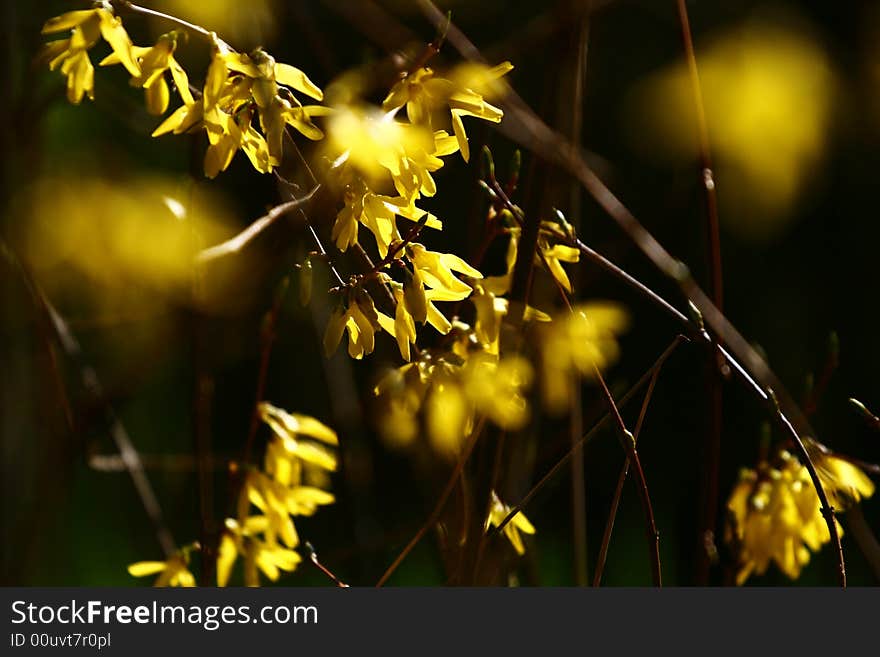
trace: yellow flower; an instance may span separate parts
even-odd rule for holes
[[[785,451],[780,456],[780,467],[772,467],[766,462],[759,464],[757,471],[744,470],[728,502],[731,524],[728,528],[727,540],[738,550],[740,569],[737,575],[737,584],[743,584],[752,573],[764,574],[772,560],[789,578],[795,579],[810,559],[810,549],[815,550],[831,539],[819,508],[818,498],[805,468]]]
[[[444,457],[453,458],[457,456],[467,435],[474,429],[474,413],[472,404],[457,381],[451,377],[435,377],[439,380],[432,382],[431,390],[426,399],[426,422],[430,441],[435,450]]]
[[[278,581],[281,571],[293,572],[302,560],[299,554],[294,550],[254,538],[252,538],[245,544],[244,564],[245,584],[252,587],[260,584],[258,571],[262,571],[264,575],[272,581]]]
[[[220,587],[227,586],[234,564],[239,556],[244,557],[244,581],[246,586],[260,586],[259,572],[262,571],[271,581],[278,581],[281,571],[293,572],[301,561],[299,554],[293,549],[280,545],[272,539],[259,537],[267,532],[268,524],[266,516],[250,516],[240,522],[227,517],[218,550],[217,565],[217,582]]]
[[[428,213],[425,225],[438,230],[442,230],[442,224],[437,218],[416,206],[403,197],[393,197],[377,194],[370,189],[361,179],[352,182],[346,187],[344,195],[344,207],[338,214],[332,230],[331,237],[341,251],[345,251],[352,245],[358,243],[358,225],[363,224],[374,235],[380,256],[384,258],[387,254],[392,241],[401,239],[396,224],[396,215],[415,222],[420,220]]]
[[[224,587],[228,584],[234,564],[238,557],[240,540],[236,533],[237,527],[237,523],[231,519],[227,519],[227,528],[222,532],[218,548],[216,565],[217,583],[217,587]],[[228,528],[232,522],[232,529]]]
[[[424,67],[406,75],[393,87],[383,103],[383,109],[387,112],[393,112],[405,106],[408,118],[413,124],[433,126],[433,114],[443,107],[447,107],[450,113],[451,122],[458,146],[465,161],[469,160],[469,150],[467,138],[462,120],[462,116],[471,116],[498,123],[503,115],[502,111],[484,100],[483,95],[499,89],[492,83],[514,68],[508,61],[491,68],[477,65],[473,65],[455,70],[449,79],[437,77],[432,69]]]
[[[407,307],[404,294],[403,286],[398,283],[390,282],[396,305],[394,320],[383,313],[378,313],[379,323],[385,331],[394,336],[397,342],[401,356],[405,361],[410,362],[410,345],[416,343],[416,331],[415,322]]]
[[[49,34],[68,30],[72,31],[70,38],[54,41],[45,45],[42,56],[49,60],[50,70],[55,70],[60,65],[61,71],[67,78],[67,95],[70,102],[76,104],[80,103],[84,94],[94,100],[94,68],[88,56],[88,50],[92,48],[102,36],[108,42],[121,63],[135,76],[140,75],[140,69],[136,61],[132,50],[133,46],[119,18],[115,17],[110,9],[102,8],[72,11],[48,20],[42,28],[42,34]]]
[[[175,586],[186,587],[192,587],[196,585],[195,578],[188,569],[189,556],[187,549],[171,555],[167,561],[144,561],[134,563],[128,566],[128,573],[134,577],[141,577],[159,574],[153,585],[157,587]]]
[[[528,403],[523,393],[528,389],[532,379],[532,367],[526,359],[518,356],[509,356],[499,359],[489,354],[479,354],[468,359],[462,375],[465,394],[475,405],[477,411],[486,416],[502,429],[515,430],[522,428],[528,419],[529,413]]]
[[[579,261],[579,257],[580,253],[578,249],[562,244],[549,245],[545,238],[540,238],[538,246],[543,257],[536,255],[535,260],[537,264],[545,264],[550,273],[553,277],[568,293],[572,293],[572,287],[568,276],[564,268],[562,267],[561,262],[575,263]]]
[[[452,153],[458,148],[455,140],[443,131],[432,131],[426,127],[395,121],[393,112],[383,113],[376,108],[343,106],[334,108],[327,125],[328,135],[326,154],[331,161],[333,170],[344,171],[350,169],[370,187],[377,190],[387,185],[389,178],[398,194],[406,200],[406,205],[412,204],[419,195],[431,196],[436,193],[436,185],[431,174],[444,166],[441,157]]]
[[[159,37],[155,45],[151,47],[133,47],[132,52],[141,69],[140,74],[133,76],[130,82],[132,86],[144,88],[147,108],[149,112],[155,115],[162,115],[167,109],[171,97],[164,73],[169,70],[184,104],[190,104],[194,102],[186,72],[173,56],[182,33],[173,31]],[[121,58],[114,52],[99,63],[102,66],[121,63]]]
[[[520,510],[504,527],[503,532],[510,542],[517,554],[522,555],[526,552],[520,532],[532,535],[536,533],[535,528]],[[491,526],[499,526],[510,512],[511,508],[502,502],[493,490],[491,506],[485,525],[486,531]]]
[[[373,391],[384,403],[379,423],[382,436],[397,446],[410,444],[418,432],[418,414],[423,411],[428,441],[438,454],[452,459],[458,454],[465,439],[473,429],[478,416],[484,416],[503,429],[514,430],[521,428],[529,418],[529,408],[525,395],[532,379],[532,367],[526,360],[517,356],[501,358],[485,349],[468,325],[457,321],[450,350],[422,350],[414,362],[386,374]],[[390,318],[384,318],[383,325],[391,324]],[[393,325],[386,328],[391,333]]]
[[[325,329],[324,342],[325,353],[328,357],[334,353],[338,346],[344,331],[348,330],[349,340],[348,354],[353,358],[360,359],[374,351],[375,341],[375,333],[382,329],[379,319],[372,300],[364,290],[360,289],[351,294],[349,298],[343,301],[332,314]]]
[[[818,475],[829,498],[829,502],[837,509],[845,509],[858,502],[873,495],[875,487],[872,481],[860,468],[846,460],[830,453],[822,445],[807,437],[804,441],[808,449]]]
[[[260,472],[248,472],[242,494],[239,511],[239,521],[244,522],[247,512],[245,500],[259,509],[263,514],[263,532],[270,543],[276,543],[278,538],[287,548],[295,548],[299,543],[299,537],[288,510],[286,502],[286,487],[271,480]]]
[[[477,279],[483,278],[481,273],[462,259],[453,254],[428,251],[422,244],[413,242],[407,245],[406,250],[408,256],[419,274],[425,285],[446,295],[442,300],[460,300],[466,298],[471,292],[472,287],[455,276],[453,271]]]
[[[307,416],[289,413],[266,402],[262,402],[259,406],[260,416],[269,426],[289,456],[329,471],[336,470],[337,462],[335,455],[317,443],[302,439],[307,437],[324,444],[334,446],[338,445],[338,439],[334,431],[316,419]]]
[[[280,164],[282,158],[284,129],[289,125],[311,140],[320,140],[324,134],[311,122],[311,117],[327,114],[328,108],[318,106],[304,106],[293,96],[292,89],[317,99],[323,97],[320,89],[311,82],[303,72],[289,65],[277,63],[271,55],[259,49],[247,55],[236,52],[213,34],[212,58],[207,73],[201,102],[182,95],[185,104],[173,112],[153,133],[154,137],[171,132],[178,134],[197,128],[205,128],[210,144],[205,156],[204,167],[206,176],[212,178],[228,167],[237,151],[242,149],[258,172],[267,173]],[[149,67],[142,61],[145,71],[137,80],[150,90],[156,83],[160,85],[156,94],[158,107],[163,96],[161,85],[165,82],[161,75],[169,46],[165,44]],[[256,115],[263,133],[261,135],[252,124]],[[183,83],[175,77],[179,88]],[[172,76],[176,69],[171,65]]]
[[[779,450],[772,463],[761,462],[755,470],[744,469],[728,500],[729,521],[726,533],[727,540],[737,552],[740,564],[736,583],[743,584],[751,574],[764,574],[772,561],[790,578],[796,579],[810,558],[810,551],[816,551],[831,538],[820,507],[820,502],[807,469],[798,459],[785,450]],[[815,441],[807,439],[806,444],[831,505],[840,510],[874,493],[874,485],[858,467],[830,453]],[[835,519],[838,533],[842,535],[842,529]]]
[[[152,136],[157,137],[172,132],[175,134],[181,134],[201,125],[204,118],[204,107],[202,102],[193,101],[180,107],[170,115],[153,131]]]
[[[617,304],[602,302],[592,302],[575,307],[572,312],[549,324],[544,331],[542,344],[543,394],[545,404],[550,412],[561,413],[567,408],[572,394],[573,374],[577,373],[589,379],[594,378],[597,369],[601,372],[617,360],[619,353],[617,335],[627,328],[628,320],[626,313]]]

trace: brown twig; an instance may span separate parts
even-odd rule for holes
[[[341,580],[331,571],[320,562],[317,555],[317,552],[309,541],[305,541],[304,546],[309,554],[310,561],[314,565],[340,588],[347,588],[350,586]]]
[[[265,400],[265,393],[269,364],[276,335],[276,329],[281,309],[289,284],[289,276],[285,276],[281,281],[275,293],[272,305],[269,311],[265,314],[263,324],[260,331],[260,358],[253,410],[251,416],[248,432],[243,450],[242,464],[250,464],[253,445],[260,425],[259,405]]]
[[[597,558],[593,581],[593,587],[599,587],[602,578],[614,525],[622,494],[623,488],[631,463],[629,457],[627,456],[621,469],[618,479],[610,508]],[[662,368],[658,367],[653,372],[642,405],[633,435],[633,443],[637,444],[658,377]]]
[[[193,472],[198,468],[197,458],[191,454],[147,454],[141,453],[140,457],[145,470],[157,470],[163,472]],[[97,472],[106,473],[118,473],[127,471],[125,463],[119,454],[93,454],[88,457],[88,467]],[[214,471],[227,471],[232,463],[238,463],[229,458],[213,456],[206,466]]]
[[[696,116],[702,182],[705,194],[707,223],[706,227],[709,268],[709,288],[712,292],[712,301],[719,310],[723,310],[723,280],[719,222],[716,189],[712,163],[708,129],[697,63],[688,13],[685,0],[677,0],[678,13],[684,49],[689,73]],[[721,359],[714,344],[709,346],[710,354],[705,365],[706,391],[708,398],[707,430],[705,434],[703,462],[703,474],[696,568],[696,583],[706,585],[709,581],[710,557],[704,546],[709,542],[714,542],[714,533],[717,519],[723,402],[718,363],[712,363],[711,359]]]
[[[628,431],[616,404],[598,367],[594,367],[595,375],[614,419],[617,435],[622,447],[627,454],[634,472],[645,519],[649,542],[652,579],[655,586],[662,587],[662,579],[659,546],[659,537],[645,475],[642,466],[636,447],[634,436]]]
[[[610,408],[596,421],[588,432],[559,460],[544,475],[498,525],[490,529],[487,536],[491,537],[500,532],[534,497],[569,461],[576,450],[587,444],[611,419],[611,413]],[[675,339],[661,354],[654,363],[622,397],[618,403],[618,407],[624,407],[634,395],[650,380],[653,375],[667,360],[681,343],[688,341],[686,337],[678,335]]]
[[[829,348],[823,368],[818,379],[808,392],[803,404],[804,413],[807,417],[811,417],[818,409],[819,404],[831,380],[834,373],[839,365],[839,358],[838,341],[836,333],[832,333],[829,342]]]
[[[440,496],[433,510],[424,523],[383,574],[376,585],[377,588],[382,587],[425,534],[438,520],[448,499],[451,494],[480,434],[485,423],[485,418],[481,417],[465,444],[445,487]]]
[[[577,20],[573,31],[575,43],[574,54],[572,105],[570,128],[570,137],[573,143],[582,144],[584,98],[587,58],[589,50],[590,30],[593,8],[593,0],[586,0],[582,6],[572,2],[572,12]],[[587,519],[587,490],[585,476],[585,455],[581,448],[572,455],[571,466],[572,523],[574,562],[574,581],[577,586],[587,586],[589,582],[588,566]],[[583,433],[583,416],[580,384],[572,387],[569,424],[571,445],[574,445]],[[570,181],[569,204],[569,215],[577,228],[581,226],[582,189],[575,181]],[[509,197],[511,191],[505,190]]]
[[[57,311],[37,283],[10,249],[4,248],[17,265],[34,299],[38,301],[58,342],[70,360],[78,366],[83,386],[96,402],[101,404],[109,433],[119,451],[119,455],[131,479],[146,514],[153,526],[158,543],[165,556],[169,557],[175,553],[176,545],[172,535],[165,522],[161,507],[145,471],[140,456],[124,426],[119,419],[106,397],[102,386],[94,369],[85,362],[81,346],[70,330],[65,320]]]
[[[657,530],[646,480],[633,436],[627,429],[612,396],[598,367],[594,366],[594,373],[606,401],[609,405],[616,423],[618,437],[630,463],[634,467],[650,543],[651,552],[650,556],[653,582],[657,586],[662,586],[662,580],[659,549],[659,534]],[[525,232],[527,224],[521,210],[512,203],[490,171],[490,186],[495,193],[509,209]],[[553,277],[559,293],[569,312],[573,311],[570,301],[560,282]],[[550,270],[545,256],[538,246],[536,237],[535,248],[546,268]]]
[[[728,364],[743,377],[765,402],[771,399],[770,390],[775,391],[776,402],[771,408],[775,419],[783,428],[792,432],[801,456],[810,461],[800,436],[817,436],[807,419],[766,362],[739,332],[697,284],[682,263],[671,256],[587,164],[579,148],[551,129],[519,98],[519,102],[501,101],[506,115],[499,129],[516,142],[549,162],[557,165],[574,177],[661,273],[677,284],[683,296],[700,312],[705,323],[718,336],[719,348]],[[841,543],[828,498],[811,462],[808,467],[832,541],[837,548],[837,576],[841,586],[846,586],[846,572]],[[479,51],[454,24],[449,27],[447,39],[465,58],[483,61]],[[431,0],[416,0],[430,21],[437,23],[444,16]],[[656,301],[660,296],[651,291],[648,297]],[[696,330],[693,324],[686,319],[691,334]],[[662,302],[661,307],[672,308],[668,303]],[[643,290],[648,289],[641,283],[637,286]]]
[[[174,24],[188,31],[196,34],[209,40],[213,40],[213,33],[205,28],[168,14],[158,11],[137,5],[127,0],[109,0],[115,10],[120,10],[160,19]]]

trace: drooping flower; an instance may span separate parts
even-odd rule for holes
[[[471,286],[455,276],[454,272],[480,280],[484,275],[461,258],[453,254],[429,251],[421,244],[413,242],[407,245],[406,252],[425,285],[435,290],[445,293],[449,297],[442,300],[458,300],[466,298],[472,290]]]
[[[165,76],[166,70],[170,73],[183,102],[188,105],[194,102],[189,86],[188,76],[183,68],[173,56],[182,35],[178,30],[159,36],[155,45],[151,47],[133,47],[132,52],[141,69],[140,74],[133,76],[130,82],[132,86],[144,88],[147,108],[151,114],[160,115],[166,111],[170,100],[170,92]],[[121,57],[115,52],[100,62],[101,67],[121,63]]]
[[[385,257],[392,242],[401,238],[397,228],[396,217],[399,216],[415,222],[419,221],[428,213],[423,225],[442,231],[442,223],[434,216],[419,208],[402,196],[394,197],[377,194],[358,178],[346,186],[344,193],[344,206],[337,215],[331,235],[339,250],[344,251],[358,242],[359,224],[368,228],[375,238],[380,257]]]
[[[120,61],[133,76],[140,76],[140,69],[134,55],[132,43],[119,18],[115,16],[111,10],[102,7],[92,9],[72,11],[48,20],[41,30],[42,34],[50,34],[70,30],[71,36],[67,39],[56,40],[45,45],[42,52],[42,57],[49,60],[50,71],[60,67],[60,71],[67,77],[67,96],[70,103],[79,104],[84,94],[94,101],[94,68],[87,53],[101,37],[109,44]]]
[[[525,554],[525,549],[520,532],[531,535],[537,533],[535,528],[522,511],[518,511],[511,519],[502,530],[516,552],[520,555]],[[512,509],[501,501],[496,492],[492,491],[491,507],[485,525],[486,531],[491,526],[500,526]]]
[[[217,566],[217,586],[226,586],[238,557],[243,558],[245,585],[259,586],[261,572],[272,581],[278,580],[280,573],[294,571],[302,559],[295,549],[299,544],[299,537],[293,517],[313,515],[319,507],[335,502],[333,494],[308,483],[307,476],[312,469],[322,472],[336,470],[336,456],[327,448],[338,444],[337,433],[313,417],[288,412],[267,402],[261,402],[258,407],[259,416],[273,431],[266,448],[262,470],[250,467],[244,470],[236,518],[227,518],[218,549]]]
[[[195,578],[189,570],[189,550],[181,550],[174,554],[165,561],[144,561],[134,563],[128,566],[128,573],[135,578],[159,574],[154,583],[154,587],[192,587],[196,585]]]
[[[753,574],[764,574],[772,562],[790,579],[796,579],[805,565],[809,563],[811,551],[815,552],[830,540],[830,534],[821,510],[819,499],[807,469],[797,458],[785,450],[780,450],[772,460],[759,463],[755,470],[744,469],[728,500],[728,520],[726,540],[736,552],[739,562],[737,583],[742,584]],[[874,485],[858,467],[823,450],[810,450],[818,475],[833,507],[843,509],[874,492]],[[838,535],[844,532],[835,519]]]
[[[172,132],[178,134],[195,129],[206,129],[210,143],[204,162],[205,174],[212,178],[227,168],[238,150],[243,150],[256,170],[262,173],[270,172],[281,163],[284,131],[289,125],[309,139],[316,140],[323,138],[323,132],[312,123],[311,117],[328,114],[328,108],[315,105],[304,106],[294,95],[295,91],[320,100],[323,93],[303,72],[289,65],[276,62],[272,56],[259,48],[248,55],[235,51],[213,34],[212,58],[207,73],[201,102],[183,97],[184,105],[173,112],[153,133],[153,137]],[[256,129],[257,120],[262,133]],[[145,84],[152,78],[145,77]]]
[[[628,325],[627,313],[618,305],[608,302],[590,302],[575,307],[573,311],[548,323],[542,332],[543,336],[541,347],[543,398],[548,411],[559,413],[568,407],[576,374],[591,380],[597,371],[601,372],[618,359],[619,351],[617,337]]]
[[[363,289],[352,290],[332,314],[325,329],[324,340],[325,353],[328,357],[335,352],[341,340],[343,332],[347,330],[349,338],[348,354],[353,358],[360,359],[373,352],[375,345],[375,334],[382,330],[378,314],[371,298]]]
[[[408,118],[413,124],[433,126],[435,122],[434,115],[443,108],[449,111],[451,123],[460,152],[465,161],[469,160],[469,148],[462,117],[471,116],[497,123],[501,121],[504,112],[484,100],[484,95],[498,95],[498,85],[494,83],[513,68],[509,61],[492,67],[470,64],[454,70],[449,79],[436,76],[431,68],[423,67],[407,74],[393,87],[383,103],[383,109],[387,112],[395,111],[405,106]]]

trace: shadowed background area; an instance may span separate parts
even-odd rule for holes
[[[313,247],[293,214],[241,256],[207,267],[193,306],[192,254],[231,236],[282,200],[274,177],[257,174],[241,154],[212,182],[201,173],[202,138],[150,138],[157,123],[120,67],[96,70],[96,101],[68,104],[62,76],[35,62],[43,21],[83,3],[2,1],[0,238],[0,582],[7,585],[134,585],[125,565],[162,556],[156,534],[112,438],[114,417],[140,453],[168,527],[180,544],[214,531],[233,508],[227,462],[239,457],[249,428],[260,361],[261,330],[280,281]],[[810,419],[824,444],[868,462],[880,462],[880,438],[846,400],[855,396],[876,412],[880,405],[876,252],[880,231],[875,209],[880,147],[880,11],[876,3],[726,1],[688,2],[718,193],[725,314],[762,353],[797,400],[809,399],[807,379],[827,380]],[[546,122],[583,146],[591,166],[656,237],[708,289],[706,213],[697,124],[675,0],[607,0],[524,3],[455,1],[439,3],[492,64],[509,59],[515,67],[506,79]],[[322,355],[321,336],[330,309],[319,293],[327,270],[316,266],[313,303],[303,308],[294,287],[281,301],[264,397],[278,406],[319,418],[339,432],[341,468],[332,478],[337,503],[296,524],[332,572],[353,585],[373,585],[429,515],[449,475],[449,463],[380,441],[370,389],[384,368],[400,365],[394,340],[379,339],[375,353],[361,361]],[[766,417],[763,407],[735,379],[724,383],[716,537],[719,561],[701,574],[698,529],[704,492],[707,391],[702,348],[689,344],[676,350],[659,377],[638,444],[657,519],[665,584],[724,583],[731,559],[722,539],[725,501],[742,467],[755,467]],[[436,33],[416,3],[407,1],[145,0],[142,4],[206,25],[243,52],[262,45],[278,59],[301,67],[322,89],[351,69],[379,72],[373,101],[382,102],[398,58],[418,52]],[[537,531],[512,580],[524,585],[573,585],[592,572],[623,455],[612,431],[604,430],[584,450],[585,539],[574,540],[572,470],[566,466],[524,509]],[[524,152],[520,205],[562,210],[583,240],[682,307],[680,296],[569,176]],[[620,361],[606,376],[616,396],[629,389],[679,330],[654,308],[589,263],[569,268],[579,298],[619,300],[632,314]],[[444,231],[430,234],[432,248],[472,256],[487,206],[475,157],[452,160],[436,175],[440,192],[423,205],[444,221]],[[604,585],[649,585],[647,541],[635,487],[628,481],[610,545]],[[568,450],[569,423],[544,417],[512,445],[528,454],[503,488],[513,504]],[[428,533],[388,582],[395,585],[445,584],[442,529]],[[489,144],[503,177],[516,148],[494,125],[468,123],[472,155]],[[850,584],[875,585],[878,577],[841,517]],[[212,481],[207,525],[203,520],[193,454],[197,440],[210,445]],[[827,544],[804,570],[796,585],[835,585],[835,558]],[[199,87],[209,52],[192,37],[179,58]],[[169,26],[138,16],[124,19],[135,43],[150,43]],[[42,299],[49,299],[80,347],[75,355],[59,343]],[[326,576],[306,562],[280,582],[291,585],[327,585]],[[594,385],[581,390],[585,427],[604,407]],[[309,212],[325,237],[337,208],[323,198]],[[880,503],[873,497],[860,506],[868,526],[880,532]],[[772,567],[749,584],[782,585],[790,581]],[[439,68],[461,59],[448,43],[434,61]],[[828,368],[831,333],[840,342],[838,367]],[[504,252],[489,252],[488,273],[501,273]],[[83,371],[94,372],[101,389],[83,383]],[[499,561],[513,559],[508,546],[498,544]],[[623,414],[635,423],[639,397]]]

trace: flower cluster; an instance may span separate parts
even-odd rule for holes
[[[318,105],[303,105],[293,93],[298,93],[318,101],[323,99],[322,91],[300,69],[276,61],[270,54],[259,48],[248,54],[238,53],[215,34],[211,32],[212,55],[202,90],[192,88],[187,74],[174,55],[184,35],[177,30],[161,35],[152,47],[134,46],[121,22],[108,5],[89,10],[73,11],[48,20],[42,32],[48,34],[70,30],[71,38],[53,41],[45,46],[43,55],[52,70],[59,68],[68,79],[68,99],[79,104],[84,94],[94,100],[94,68],[87,53],[103,35],[114,51],[100,62],[102,66],[122,64],[131,75],[131,86],[144,89],[147,110],[154,115],[164,115],[170,103],[169,75],[183,103],[154,130],[153,137],[205,130],[209,143],[204,160],[204,173],[211,178],[227,168],[238,150],[243,150],[257,171],[266,174],[281,163],[284,131],[288,125],[309,139],[320,140],[324,136],[310,118],[325,115],[329,109]]]
[[[462,322],[456,322],[453,332],[454,341],[448,349],[423,350],[413,362],[391,371],[382,378],[374,390],[382,406],[379,429],[389,443],[405,446],[413,442],[420,433],[422,418],[430,444],[442,455],[452,458],[459,453],[464,440],[474,429],[477,417],[486,417],[503,429],[515,430],[523,427],[530,416],[525,395],[532,381],[532,367],[525,358],[514,356],[501,357],[487,352],[480,344],[473,329]]]
[[[132,76],[140,77],[142,72],[136,60],[132,43],[120,19],[108,7],[100,7],[92,9],[72,11],[48,20],[42,28],[42,34],[48,34],[69,31],[71,37],[53,41],[43,46],[42,58],[49,60],[49,66],[52,71],[58,68],[67,79],[67,96],[70,102],[76,104],[80,103],[84,94],[94,101],[94,67],[87,52],[95,46],[101,37],[110,45],[118,62],[123,64]]]
[[[736,583],[742,585],[752,574],[764,574],[772,561],[788,577],[795,579],[810,559],[810,555],[830,540],[829,531],[821,510],[819,500],[807,469],[795,456],[781,449],[771,461],[760,462],[755,470],[743,469],[727,503],[729,518],[726,539],[738,556],[740,565]],[[831,504],[836,509],[843,509],[873,494],[875,485],[857,466],[831,454],[811,441],[816,447],[811,458]],[[842,528],[837,524],[837,531],[842,534]]]
[[[278,579],[281,571],[292,572],[302,559],[294,549],[299,545],[299,537],[292,517],[313,515],[319,507],[334,503],[334,496],[319,486],[312,484],[324,481],[323,475],[337,468],[336,455],[329,449],[338,445],[337,435],[330,428],[311,417],[288,413],[263,401],[259,408],[261,417],[272,429],[272,437],[267,445],[262,469],[249,469],[244,474],[244,482],[238,500],[237,518],[226,520],[217,558],[217,585],[227,585],[235,562],[239,556],[243,559],[245,585],[258,587],[260,571],[273,582]]]
[[[299,537],[292,518],[313,515],[319,508],[335,501],[334,495],[324,489],[328,473],[336,470],[337,462],[333,448],[338,445],[338,438],[333,430],[312,417],[289,413],[263,401],[259,406],[260,416],[273,433],[266,447],[262,468],[241,467],[242,484],[237,507],[237,518],[226,518],[219,544],[216,563],[217,585],[222,587],[228,584],[236,561],[241,557],[243,562],[244,582],[247,586],[259,586],[261,573],[272,581],[278,580],[282,571],[293,572],[302,560],[296,549],[299,545]],[[200,547],[194,544],[177,552],[166,561],[147,561],[129,565],[129,574],[137,577],[159,573],[155,586],[195,586],[195,578],[189,570],[190,553]]]
[[[408,361],[416,338],[416,324],[429,324],[442,334],[449,333],[452,323],[440,312],[433,302],[461,301],[470,295],[475,286],[459,276],[475,281],[483,278],[481,273],[456,255],[431,251],[414,239],[423,226],[441,230],[442,222],[416,205],[418,199],[435,195],[438,189],[432,174],[443,166],[443,158],[459,150],[467,160],[467,140],[461,117],[467,115],[498,122],[502,112],[484,100],[481,94],[464,84],[479,86],[479,76],[464,77],[453,72],[449,79],[437,77],[431,69],[424,67],[405,74],[389,93],[381,108],[347,106],[335,108],[328,121],[327,157],[332,163],[330,173],[342,192],[343,206],[333,223],[332,238],[342,252],[359,242],[361,225],[373,235],[381,261],[377,274],[381,284],[388,286],[396,304],[394,319],[377,311],[371,299],[359,285],[344,295],[327,328],[324,345],[328,353],[335,350],[345,329],[349,333],[349,355],[359,359],[373,350],[375,332],[385,329],[397,339],[402,357]],[[438,126],[437,112],[445,108],[450,114],[454,136]],[[507,63],[493,69],[481,68],[486,78],[494,80],[513,68]],[[397,217],[416,223],[404,237],[397,226]],[[398,118],[399,110],[405,106],[408,122]]]
[[[270,54],[259,48],[248,54],[237,53],[213,34],[212,55],[200,101],[193,100],[189,92],[180,91],[184,104],[169,116],[153,133],[154,137],[169,133],[179,134],[193,130],[205,129],[209,143],[204,162],[205,174],[212,178],[227,168],[238,150],[243,150],[256,170],[266,174],[282,162],[283,137],[286,126],[291,126],[309,139],[320,140],[324,134],[311,122],[311,117],[326,113],[326,108],[319,106],[305,106],[292,94],[293,90],[316,100],[322,100],[323,93],[302,71],[290,65],[276,62]],[[262,134],[255,128],[257,118]]]

